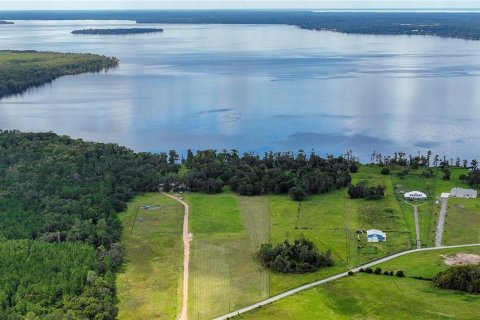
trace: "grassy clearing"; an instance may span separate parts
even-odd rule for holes
[[[480,247],[465,247],[467,248],[445,249],[426,252],[421,252],[403,256],[398,258],[381,264],[379,267],[390,270],[404,270],[407,277],[418,276],[428,278],[432,278],[437,273],[444,270],[448,267],[443,263],[444,257],[456,253],[467,253],[480,254]]]
[[[183,253],[182,233],[183,217],[183,207],[173,200],[156,193],[152,193],[136,197],[129,204],[127,210],[119,215],[123,225],[122,240],[126,249],[125,263],[123,269],[118,274],[116,282],[119,312],[118,319],[176,319],[181,306],[181,293]],[[142,207],[149,204],[152,208],[147,210]]]
[[[455,291],[436,289],[431,282],[409,278],[402,278],[363,274],[358,274],[354,276],[341,279],[300,293],[238,317],[235,319],[253,319],[257,320],[268,319],[368,319],[477,319],[480,312],[480,296]],[[450,254],[456,252],[467,252],[480,253],[480,248],[465,248],[463,249],[452,249],[405,256],[381,265],[389,268],[406,270],[407,275],[418,275],[429,277],[446,268],[443,264],[441,254]]]
[[[348,264],[348,247],[347,236],[350,232],[346,225],[345,214],[345,190],[338,190],[327,194],[309,197],[301,204],[299,213],[299,203],[291,200],[286,196],[269,196],[270,208],[270,243],[276,243],[283,242],[286,238],[293,240],[302,235],[313,241],[321,251],[331,250],[336,264],[334,267],[321,269],[317,272],[306,274],[283,274],[270,272],[270,293],[273,295],[303,284],[314,281],[345,270]]]
[[[379,229],[387,233],[387,241],[384,243],[368,243],[360,252],[360,258],[356,261],[356,265],[396,251],[407,249],[411,247],[412,234],[409,229],[406,218],[401,209],[399,202],[395,196],[393,183],[390,176],[381,175],[378,167],[373,167],[362,166],[357,174],[352,175],[354,184],[365,180],[369,186],[383,185],[385,188],[385,196],[382,200],[370,201],[362,199],[350,200],[351,204],[350,207],[354,214],[352,220],[356,225],[357,230]]]
[[[194,319],[208,319],[248,305],[268,297],[268,272],[253,259],[258,245],[268,239],[268,203],[265,198],[260,197],[246,198],[238,197],[232,193],[224,193],[219,195],[190,194],[186,195],[186,201],[190,204],[191,229],[193,236],[191,256],[190,279],[189,318]]]
[[[448,202],[447,212],[444,229],[443,241],[442,245],[449,245],[467,243],[480,243],[480,199],[462,199],[450,198]]]

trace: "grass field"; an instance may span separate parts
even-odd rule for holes
[[[465,186],[457,177],[467,171],[463,169],[452,169],[452,178],[449,182],[441,179],[441,172],[437,170],[434,177],[427,179],[421,176],[421,170],[413,170],[403,179],[397,177],[395,169],[390,176],[381,175],[379,166],[360,166],[359,172],[352,175],[353,183],[365,182],[369,185],[375,186],[379,184],[385,186],[385,198],[377,201],[349,198],[345,189],[335,190],[323,195],[310,196],[300,203],[291,200],[285,195],[275,195],[252,197],[241,197],[228,191],[218,195],[188,194],[184,196],[191,207],[190,226],[193,237],[191,256],[189,315],[191,319],[206,319],[232,311],[295,287],[339,273],[359,264],[394,252],[411,248],[415,238],[415,229],[411,205],[405,203],[401,194],[394,192],[399,189],[426,191],[429,197],[425,204],[419,207],[421,234],[424,246],[433,240],[438,207],[435,203],[435,197],[455,186]],[[321,269],[313,273],[297,275],[276,273],[265,270],[254,257],[262,243],[279,243],[286,239],[293,240],[302,235],[315,242],[320,251],[331,250],[335,261],[335,266]],[[447,214],[446,241],[450,244],[473,242],[479,235],[476,210],[478,205],[473,201]],[[388,241],[384,243],[369,243],[361,242],[362,248],[358,249],[357,230],[365,230],[375,228],[387,232]],[[456,215],[463,214],[467,221],[456,219],[457,224],[448,221]],[[453,230],[453,236],[447,237]]]
[[[183,206],[171,199],[156,193],[152,193],[136,197],[129,203],[127,211],[120,214],[123,228],[122,233],[122,238],[126,251],[125,262],[122,270],[118,273],[116,282],[119,312],[118,319],[176,319],[181,307],[181,296],[183,261],[183,246],[182,237],[183,215]],[[143,205],[150,205],[151,209],[145,210]]]
[[[442,242],[443,245],[449,245],[467,243],[480,243],[480,199],[464,199],[450,198],[448,201],[447,213],[446,217]]]
[[[193,237],[191,253],[190,276],[189,319],[209,319],[213,317],[258,301],[268,296],[268,274],[265,269],[254,260],[255,251],[258,244],[268,240],[268,204],[263,197],[241,198],[232,193],[227,192],[217,195],[189,194],[185,197],[190,206],[190,220]]]
[[[412,279],[408,276],[416,276],[431,277],[446,268],[442,261],[442,256],[457,252],[472,253],[480,254],[480,248],[451,249],[431,252],[424,252],[401,257],[381,265],[381,267],[396,270],[401,269],[406,272],[407,278],[402,278],[379,275],[360,274],[342,279],[308,290],[235,318],[236,319],[253,319],[257,320],[268,319],[372,319],[477,319],[480,312],[480,296],[468,294],[456,291],[436,289],[430,281]]]

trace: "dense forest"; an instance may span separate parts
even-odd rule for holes
[[[161,187],[165,190],[187,190],[197,192],[218,193],[222,191],[224,186],[228,185],[232,190],[242,195],[279,194],[285,194],[290,193],[295,200],[301,200],[304,196],[323,193],[346,186],[351,182],[350,170],[357,167],[353,160],[340,157],[329,156],[325,159],[319,156],[313,151],[308,155],[301,149],[295,156],[293,152],[265,153],[262,157],[257,154],[247,153],[241,155],[235,150],[229,152],[225,150],[217,153],[213,150],[199,151],[195,154],[189,149],[183,163],[187,170],[182,174],[164,176],[161,180]],[[172,158],[179,157],[173,154]]]
[[[95,35],[118,35],[135,34],[154,33],[163,32],[163,29],[157,28],[116,28],[112,29],[89,29],[75,30],[71,32],[72,34]]]
[[[30,319],[113,319],[116,315],[113,273],[122,262],[123,246],[119,243],[120,225],[116,213],[126,207],[125,203],[137,192],[158,190],[159,176],[178,171],[178,165],[171,165],[166,154],[135,153],[129,149],[112,144],[89,143],[50,133],[21,133],[17,131],[0,131],[0,236],[0,278],[9,280],[0,283],[0,319],[19,319],[28,314]]]
[[[9,20],[84,20],[88,19],[99,20],[132,20],[138,23],[220,24],[280,24],[296,26],[304,29],[315,30],[327,30],[346,33],[365,34],[401,35],[425,35],[476,40],[480,40],[480,13],[440,13],[374,12],[316,12],[309,10],[297,10],[293,11],[283,10],[268,11],[264,10],[199,10],[195,11],[187,10],[167,10],[165,11],[78,11],[6,12],[0,12],[0,19]]]
[[[447,289],[459,290],[464,291],[471,293],[480,294],[480,265],[472,265],[470,266],[466,266],[454,267],[447,270],[439,273],[434,277],[433,281],[435,285],[440,288]]]
[[[89,72],[97,72],[114,67],[118,66],[118,60],[115,58],[91,54],[54,53],[50,52],[24,51],[0,51],[0,92],[0,98],[10,95],[22,93],[29,88],[42,85],[50,82],[59,77],[67,75],[74,75]]]

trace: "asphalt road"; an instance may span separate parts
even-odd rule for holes
[[[445,219],[447,211],[448,197],[442,197],[441,200],[441,207],[437,224],[437,227],[435,239],[435,246],[437,247],[441,247],[442,243],[442,239],[444,226]]]

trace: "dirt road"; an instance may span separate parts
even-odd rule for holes
[[[184,214],[183,231],[184,253],[184,260],[183,267],[184,265],[183,280],[183,296],[181,313],[178,318],[180,320],[187,320],[188,314],[188,300],[189,268],[190,244],[191,238],[189,232],[189,208],[188,204],[181,199],[175,196],[165,193],[162,194],[180,203],[184,206]]]

